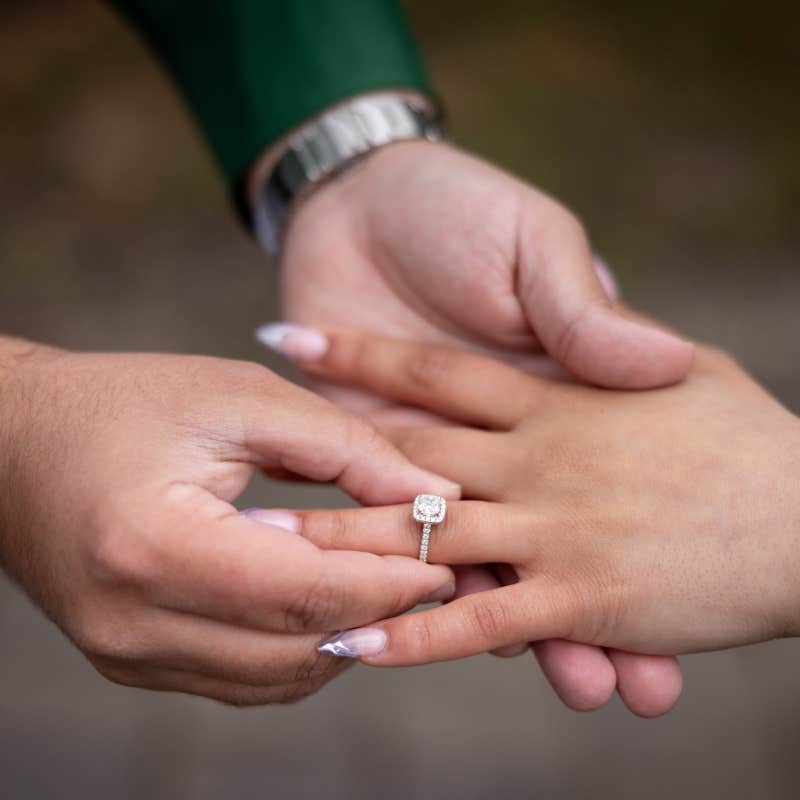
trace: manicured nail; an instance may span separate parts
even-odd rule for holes
[[[618,300],[620,297],[620,292],[618,284],[614,275],[604,260],[595,254],[594,257],[594,268],[606,294],[611,300]]]
[[[305,361],[314,361],[322,357],[328,351],[329,341],[325,335],[316,330],[299,326],[289,323],[271,323],[260,326],[255,333],[256,339],[270,349],[294,360]]]
[[[293,533],[298,533],[301,526],[301,521],[298,516],[288,511],[273,509],[251,508],[240,511],[240,515],[259,523],[270,525],[280,528]]]
[[[361,628],[336,633],[318,644],[317,651],[321,653],[340,657],[355,658],[375,655],[381,652],[386,646],[387,636],[383,630],[376,628]]]

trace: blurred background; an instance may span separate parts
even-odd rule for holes
[[[599,713],[579,716],[559,706],[529,656],[509,662],[488,657],[412,670],[351,670],[316,697],[292,707],[239,711],[197,699],[120,688],[104,682],[12,586],[0,582],[0,795],[4,798],[247,798],[251,797],[432,798],[790,798],[800,793],[800,643],[784,642],[726,653],[685,658],[686,692],[675,712],[657,721],[636,720],[616,699]],[[594,4],[463,0],[406,3],[458,142],[557,195],[584,218],[599,251],[617,271],[628,301],[696,337],[728,348],[793,410],[800,411],[800,120],[797,4],[726,2]],[[100,3],[77,0],[1,0],[0,5],[0,330],[75,348],[196,352],[272,361],[252,342],[252,328],[278,316],[274,277],[265,259],[237,225],[209,153],[165,77],[133,35]],[[344,502],[331,490],[285,489],[260,480],[248,490],[247,505],[321,505]]]

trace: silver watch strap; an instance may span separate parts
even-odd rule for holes
[[[422,138],[434,141],[442,138],[441,130],[433,114],[407,99],[394,95],[381,94],[357,98],[328,112],[296,133],[288,142],[287,150],[278,162],[253,209],[254,232],[264,248],[273,256],[279,253],[283,223],[292,199],[308,185],[318,183],[346,169],[368,152],[393,142]]]

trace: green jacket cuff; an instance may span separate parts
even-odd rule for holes
[[[196,116],[230,184],[235,185],[255,159],[276,139],[327,107],[356,94],[388,88],[411,88],[427,93],[431,91],[413,39],[395,0],[177,0],[110,0],[141,33],[174,78]]]

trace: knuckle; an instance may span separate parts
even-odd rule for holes
[[[318,547],[325,549],[342,549],[342,545],[346,545],[348,531],[345,513],[338,511],[328,511],[316,512],[305,512],[301,532],[302,536],[309,539]]]
[[[295,591],[285,604],[284,611],[284,630],[290,633],[323,632],[336,625],[329,624],[341,616],[341,605],[340,596],[329,576],[324,572],[320,571],[319,575],[311,581],[307,581],[304,587]]]
[[[612,640],[614,631],[617,630],[625,605],[625,588],[623,582],[613,569],[601,568],[595,565],[587,568],[566,584],[561,585],[557,597],[555,612],[565,620],[569,628],[564,638],[572,638],[592,644],[603,644]]]
[[[420,390],[430,391],[445,383],[455,370],[458,362],[458,354],[454,351],[439,347],[416,346],[407,358],[405,369],[406,377],[408,384]]]
[[[587,300],[577,313],[570,318],[566,320],[555,344],[554,353],[559,361],[567,366],[572,364],[574,355],[583,338],[582,334],[587,320],[600,309],[613,307],[612,301],[603,293]]]
[[[402,636],[403,649],[409,651],[415,660],[425,659],[432,651],[437,638],[434,630],[434,626],[428,615],[424,614],[413,614],[406,618],[408,627],[406,631],[406,635]],[[399,631],[394,631],[391,635],[393,645],[396,649]]]
[[[505,605],[501,601],[479,602],[473,604],[470,610],[468,619],[469,623],[479,640],[489,643],[497,643],[502,642],[509,626],[510,616]]]
[[[88,556],[89,571],[93,578],[102,584],[120,586],[145,585],[149,582],[153,573],[153,562],[151,549],[146,538],[138,535],[127,527],[111,524],[100,535],[91,546]]]
[[[344,375],[356,376],[369,373],[371,368],[370,361],[370,342],[367,336],[357,333],[350,333],[346,335],[338,334],[331,336],[331,342],[328,354],[328,360],[335,359],[337,370]]]
[[[146,655],[140,639],[131,626],[121,620],[117,622],[107,619],[104,614],[84,613],[70,632],[70,636],[81,651],[91,659],[112,660],[119,663],[128,663],[141,661]]]

